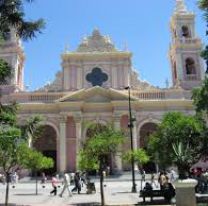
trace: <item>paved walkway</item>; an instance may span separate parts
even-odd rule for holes
[[[99,182],[95,181],[96,190],[96,194],[86,194],[86,189],[84,186],[80,195],[74,193],[72,197],[69,197],[67,193],[64,194],[62,198],[58,196],[50,196],[50,192],[52,188],[50,183],[47,183],[44,189],[40,183],[38,185],[38,195],[35,195],[35,183],[24,182],[16,184],[14,189],[11,186],[10,191],[9,202],[14,205],[35,206],[70,206],[75,205],[79,206],[84,205],[100,205],[100,195]],[[114,179],[108,180],[107,179],[105,183],[104,192],[105,190],[105,195],[106,205],[120,205],[125,206],[141,204],[142,200],[139,196],[139,193],[131,193],[131,185],[132,187],[131,181],[123,179],[121,181]],[[0,204],[3,205],[5,197],[5,185],[0,184]],[[137,181],[137,186],[138,184],[137,190],[140,190],[139,184],[141,182]],[[62,185],[58,189],[58,194],[60,193]],[[73,186],[70,186],[71,190]]]

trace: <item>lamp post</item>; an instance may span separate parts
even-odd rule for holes
[[[133,135],[132,131],[133,125],[133,121],[134,121],[136,120],[132,118],[131,103],[130,87],[131,86],[125,87],[126,90],[128,90],[128,98],[129,114],[129,123],[128,125],[130,133],[131,147],[131,152],[135,151],[134,150],[133,143]],[[131,162],[132,176],[132,192],[135,193],[137,192],[135,180],[135,175],[134,164],[135,160],[134,162],[134,157],[132,154],[131,158]]]

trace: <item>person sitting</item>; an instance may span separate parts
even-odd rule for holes
[[[146,182],[144,187],[143,190],[147,191],[151,191],[153,189],[152,185],[148,182]]]
[[[169,203],[171,203],[171,200],[174,196],[175,198],[175,189],[173,185],[171,185],[173,184],[169,182],[169,179],[166,175],[166,180],[164,184],[162,189],[164,193],[164,199]]]

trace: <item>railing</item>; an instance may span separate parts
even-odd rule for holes
[[[156,91],[154,92],[135,92],[131,93],[134,94],[132,95],[139,98],[140,99],[149,99],[147,100],[153,99],[151,100],[156,99],[165,99],[165,92],[161,91]]]
[[[54,94],[50,94],[42,93],[44,94],[37,93],[39,94],[31,93],[15,93],[10,96],[10,101],[15,101],[19,103],[25,103],[34,102],[51,103],[60,98],[63,97],[63,94],[58,93]]]
[[[132,94],[133,96],[143,100],[160,100],[177,99],[185,99],[190,100],[191,98],[191,91],[187,91],[175,88],[171,88],[173,89],[166,89],[159,91],[148,91],[144,92],[140,91],[132,91]]]
[[[30,95],[29,96],[29,101],[34,102],[46,102],[48,103],[53,102],[58,99],[62,97],[64,95],[60,94],[32,94]]]

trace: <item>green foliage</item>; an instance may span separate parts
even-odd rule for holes
[[[15,103],[8,105],[2,105],[0,102],[0,123],[1,127],[3,125],[8,125],[12,126],[16,124],[17,118],[16,113],[17,115],[18,105]]]
[[[97,157],[91,157],[91,155],[87,153],[89,152],[86,150],[80,150],[80,151],[78,155],[78,168],[83,171],[98,170],[99,168],[98,161]]]
[[[13,170],[17,169],[19,167],[26,166],[25,161],[32,164],[37,164],[37,169],[40,168],[44,168],[44,163],[46,166],[46,168],[51,167],[51,161],[46,158],[44,158],[42,154],[37,152],[37,154],[36,155],[36,151],[29,148],[28,143],[28,139],[38,134],[39,128],[39,124],[40,118],[38,117],[34,117],[28,120],[28,125],[24,126],[25,129],[23,133],[23,131],[16,123],[9,121],[8,121],[8,117],[3,115],[0,115],[1,119],[0,134],[0,167],[3,167],[4,172],[10,172]],[[11,111],[9,110],[7,111],[12,113],[11,114],[13,120],[14,119],[16,119],[16,108],[10,107]],[[4,116],[6,119],[5,121],[3,118]],[[9,118],[10,121],[12,119],[11,118]],[[9,109],[8,106],[6,109]],[[14,109],[15,111],[12,110]]]
[[[27,139],[32,140],[33,143],[37,138],[41,136],[42,132],[42,128],[40,124],[41,120],[42,122],[42,117],[37,115],[35,116],[33,116],[27,120],[26,124],[21,127],[22,133],[24,137],[27,137]]]
[[[195,88],[192,93],[192,98],[197,112],[206,112],[204,113],[208,114],[208,77],[205,77],[205,78],[201,87],[199,88]]]
[[[29,146],[24,144],[21,148],[22,152],[19,154],[21,158],[21,164],[25,167],[23,168],[28,168],[37,171],[43,169],[53,168],[54,163],[52,158],[45,157],[42,153],[37,151],[34,149],[27,147]]]
[[[7,82],[6,80],[7,78],[12,76],[12,69],[7,62],[2,59],[0,59],[0,83],[2,84],[6,84]]]
[[[0,132],[0,165],[6,173],[7,172],[11,172],[11,170],[18,166],[19,158],[17,154],[18,154],[19,146],[18,142],[20,142],[21,138],[21,130],[15,127],[2,127],[1,125]]]
[[[204,11],[204,17],[207,24],[206,24],[208,28],[208,0],[198,0],[197,3],[198,1],[198,5],[201,10]],[[208,47],[207,45],[203,51],[202,50],[201,56],[206,60],[206,64],[207,68],[206,69],[206,74],[208,71]],[[206,37],[208,34],[208,30],[206,30]]]
[[[94,132],[90,138],[84,143],[83,150],[80,151],[79,156],[79,165],[80,169],[95,169],[99,168],[100,161],[102,161],[104,156],[111,154],[113,154],[117,151],[118,145],[122,143],[124,140],[124,136],[122,132],[114,129],[112,125],[108,125],[102,128],[98,125],[92,125],[92,127],[91,127]]]
[[[0,15],[1,13],[0,20],[0,32],[4,39],[6,39],[9,33],[11,28],[15,28],[16,31],[19,36],[25,40],[35,38],[37,33],[41,33],[41,29],[45,26],[43,19],[39,19],[35,21],[29,21],[25,20],[25,14],[23,8],[23,1],[21,0],[5,0],[0,2]],[[33,2],[29,0],[28,0],[28,2]]]
[[[149,157],[144,149],[136,149],[138,150],[128,151],[128,152],[124,154],[123,159],[128,162],[131,162],[133,156],[135,162],[137,162],[137,164],[141,166],[142,165],[148,162],[150,158]]]
[[[200,9],[207,11],[208,9],[208,0],[198,0],[198,4]]]
[[[148,153],[153,155],[153,157],[159,159],[159,162],[164,166],[169,166],[173,164],[179,166],[179,163],[186,166],[186,168],[191,166],[194,163],[200,159],[203,142],[206,140],[202,135],[203,131],[205,130],[205,126],[203,121],[195,116],[188,116],[178,112],[171,112],[164,115],[163,119],[156,132],[150,136],[150,141],[148,147]]]

